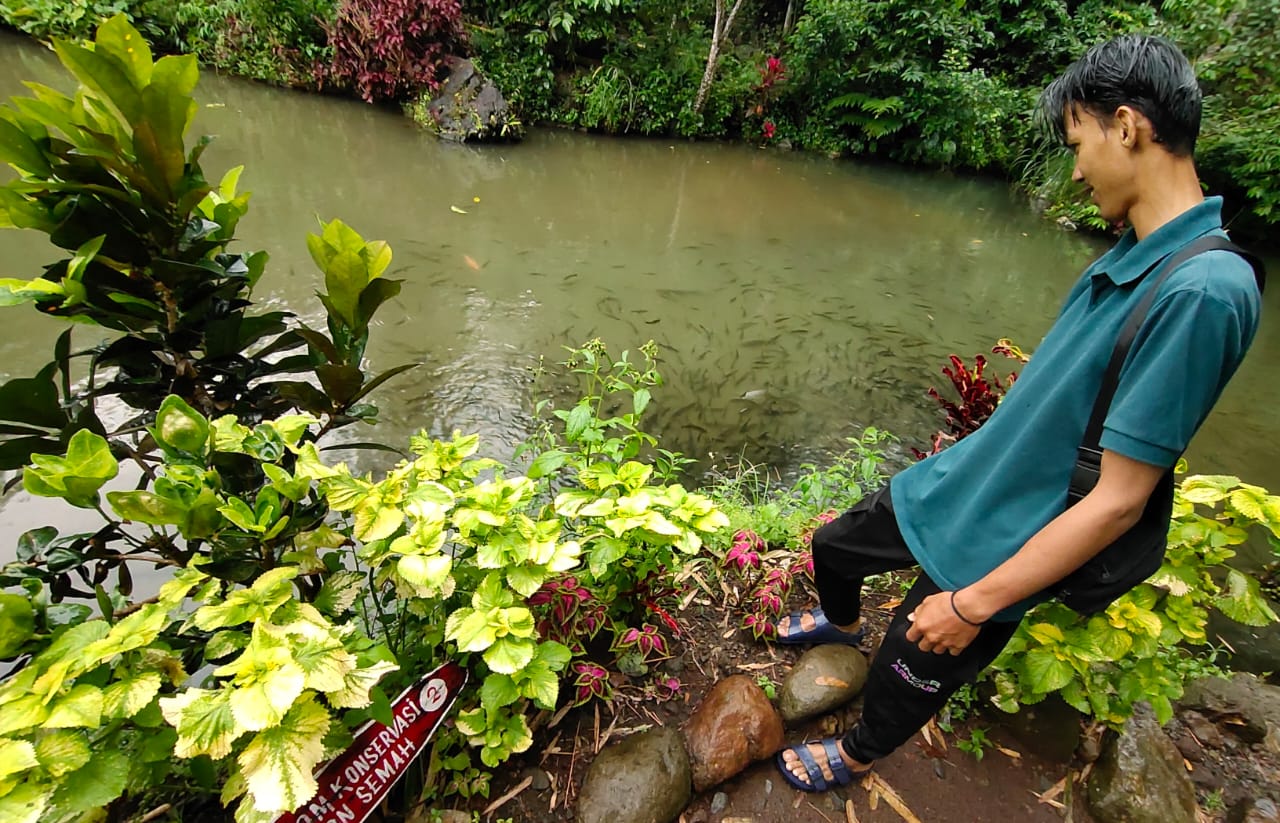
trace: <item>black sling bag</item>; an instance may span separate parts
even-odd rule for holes
[[[1172,510],[1174,479],[1172,467],[1161,478],[1150,496],[1138,523],[1049,590],[1062,602],[1082,615],[1102,611],[1123,594],[1144,581],[1159,569],[1163,561]],[[1195,240],[1173,255],[1155,263],[1145,274],[1159,267],[1159,274],[1128,317],[1111,355],[1070,479],[1066,507],[1072,506],[1093,489],[1099,479],[1102,450],[1099,444],[1105,420],[1119,382],[1120,373],[1133,341],[1145,320],[1160,286],[1170,273],[1190,258],[1210,250],[1229,250],[1244,258],[1252,266],[1260,294],[1265,287],[1265,269],[1258,258],[1221,237],[1207,236]]]

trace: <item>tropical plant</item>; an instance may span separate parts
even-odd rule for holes
[[[988,674],[995,687],[994,705],[1011,712],[1057,691],[1068,704],[1113,726],[1121,725],[1138,701],[1150,701],[1161,723],[1172,717],[1172,701],[1181,696],[1186,680],[1213,669],[1212,658],[1194,649],[1208,643],[1205,628],[1211,607],[1238,622],[1259,627],[1278,620],[1253,577],[1226,565],[1251,535],[1265,534],[1270,541],[1280,537],[1280,498],[1234,477],[1191,475],[1175,486],[1175,500],[1166,556],[1161,568],[1147,581],[1112,604],[1103,614],[1084,617],[1057,603],[1044,604],[1030,612]]]
[[[331,64],[321,78],[335,85],[352,89],[367,102],[378,100],[401,100],[422,89],[435,89],[441,81],[446,57],[462,39],[461,3],[457,0],[341,0],[334,19],[325,26],[333,53]]]
[[[136,15],[144,0],[3,0],[0,4],[0,21],[30,35],[43,39],[54,37],[84,38],[91,35],[102,21],[121,13]]]

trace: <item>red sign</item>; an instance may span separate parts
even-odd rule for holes
[[[455,663],[449,662],[425,676],[398,696],[392,703],[395,724],[390,727],[373,720],[358,730],[351,746],[324,766],[316,776],[319,786],[316,796],[298,810],[281,815],[275,823],[363,823],[422,749],[444,718],[466,681],[466,672]]]

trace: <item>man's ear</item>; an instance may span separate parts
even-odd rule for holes
[[[1150,142],[1152,135],[1151,123],[1146,116],[1139,111],[1127,105],[1120,105],[1116,110],[1113,116],[1114,127],[1118,130],[1122,145],[1126,148],[1132,149],[1138,147],[1140,143]]]

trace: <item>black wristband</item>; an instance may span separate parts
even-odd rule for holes
[[[972,621],[965,617],[959,610],[955,603],[956,591],[952,591],[950,594],[950,604],[954,613],[961,621],[970,626],[979,627],[984,624]]]

